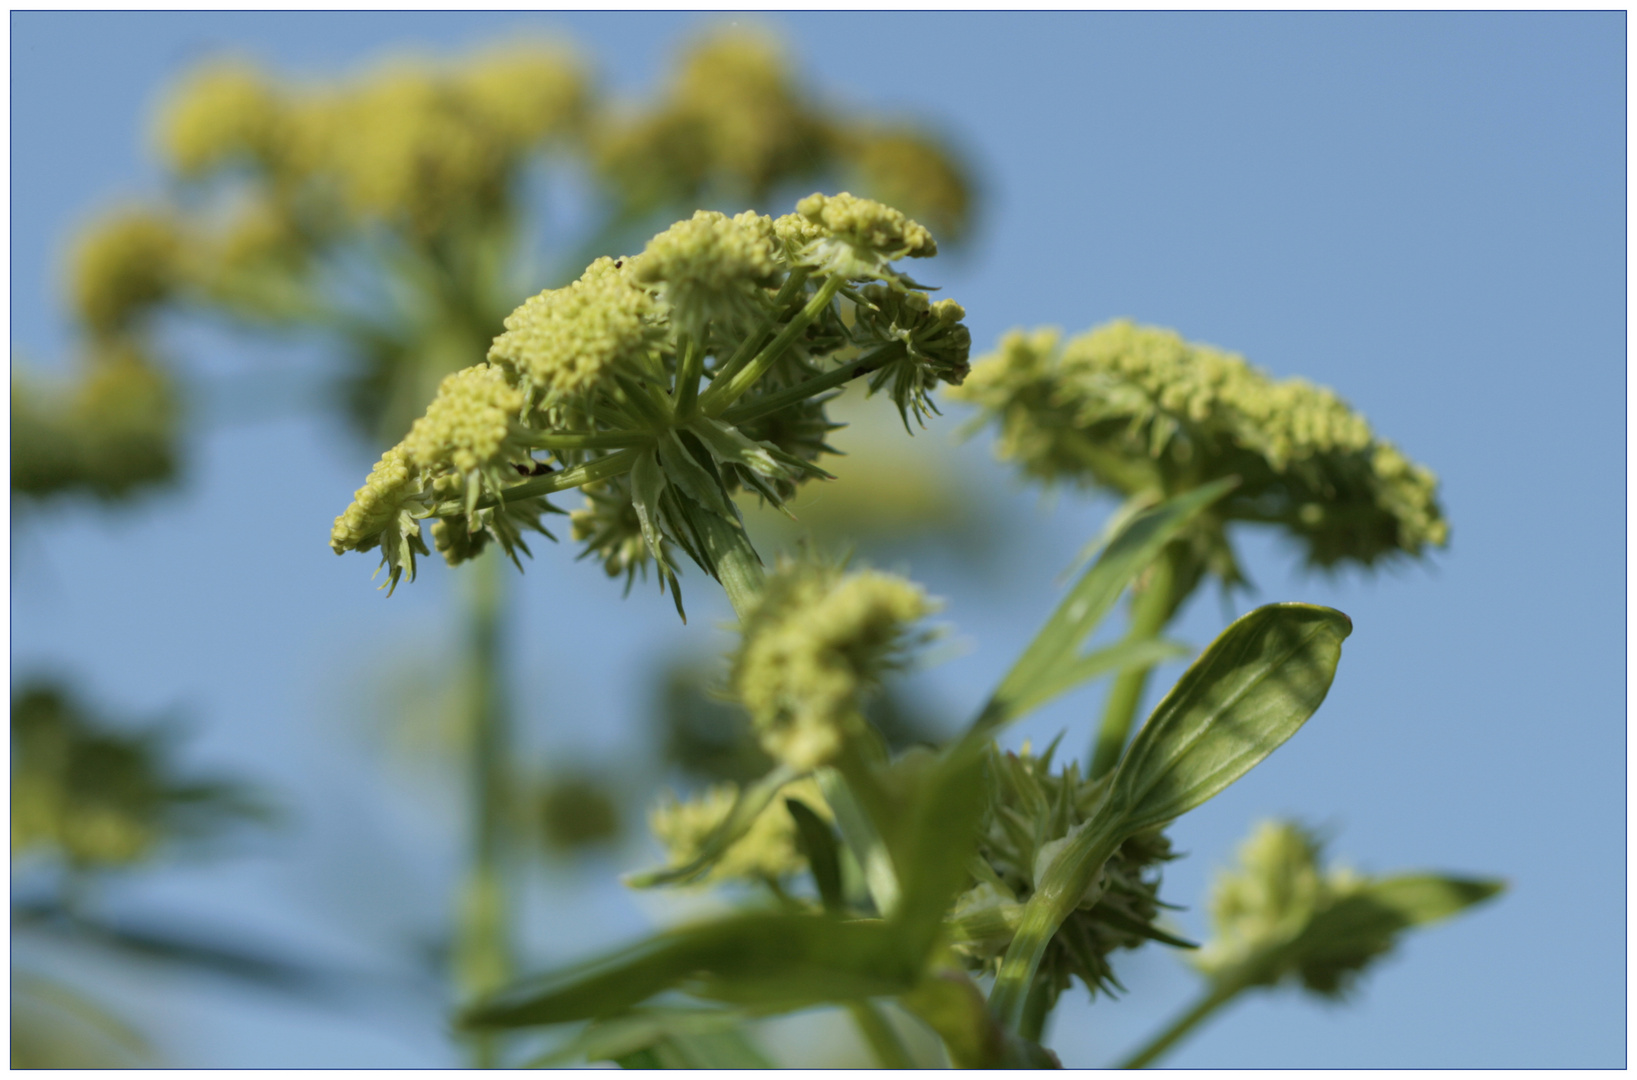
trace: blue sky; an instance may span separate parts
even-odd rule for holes
[[[946,131],[980,166],[986,195],[979,234],[931,275],[965,305],[980,349],[1011,327],[1058,324],[1074,332],[1125,315],[1241,352],[1270,371],[1331,385],[1410,455],[1438,472],[1454,538],[1447,552],[1375,577],[1305,575],[1275,541],[1249,534],[1242,545],[1258,601],[1305,600],[1341,607],[1356,623],[1332,695],[1315,721],[1253,775],[1178,825],[1164,892],[1197,934],[1206,880],[1258,816],[1288,812],[1328,827],[1336,855],[1365,869],[1431,868],[1507,877],[1513,890],[1499,903],[1411,938],[1341,1009],[1283,995],[1243,1001],[1168,1059],[1173,1066],[1606,1067],[1625,1063],[1624,391],[1625,387],[1625,14],[906,14],[770,15],[809,84],[839,103],[910,116]],[[161,914],[383,975],[380,990],[324,1008],[131,967],[103,977],[114,1000],[183,1065],[400,1065],[453,1063],[436,991],[410,982],[406,945],[438,925],[456,856],[448,787],[381,753],[368,719],[383,687],[446,644],[451,575],[436,571],[388,601],[370,587],[368,559],[335,559],[322,538],[376,453],[327,419],[286,414],[232,423],[204,408],[190,432],[191,471],[184,488],[125,512],[66,506],[13,522],[12,677],[47,668],[71,674],[111,711],[193,719],[192,762],[257,778],[296,810],[285,828],[218,864],[180,865],[117,892],[121,910]],[[76,223],[111,200],[160,190],[145,123],[159,91],[190,62],[231,49],[288,72],[336,75],[393,47],[450,55],[526,27],[560,32],[581,45],[613,92],[638,95],[657,83],[679,38],[705,24],[687,14],[80,13],[12,13],[12,344],[20,357],[55,364],[69,347],[57,260]],[[613,756],[641,725],[646,688],[627,674],[679,645],[720,651],[727,608],[693,587],[700,615],[684,630],[657,594],[619,592],[566,547],[544,551],[516,586],[515,683],[534,752],[558,762]],[[902,562],[941,597],[968,653],[916,678],[925,700],[957,716],[988,688],[1053,602],[1056,579],[1109,507],[1069,493],[1049,502],[1013,486],[980,438],[951,453],[977,498],[1016,535],[984,573],[944,551]],[[537,887],[529,937],[540,964],[639,933],[662,909],[609,883],[647,855],[638,847]],[[1062,1008],[1053,1040],[1069,1064],[1109,1063],[1184,1004],[1193,986],[1175,957],[1154,950],[1125,958],[1126,1000]],[[272,348],[226,357],[215,338],[179,335],[180,368],[204,376],[314,358]],[[1088,739],[1096,693],[1056,702],[1012,737]],[[1186,611],[1178,635],[1200,646],[1225,624],[1221,603],[1206,594]],[[954,410],[924,438],[951,439]]]

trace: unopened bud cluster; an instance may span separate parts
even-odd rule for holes
[[[1395,554],[1417,555],[1447,542],[1448,528],[1436,498],[1436,477],[1373,433],[1367,421],[1328,390],[1299,379],[1276,381],[1238,356],[1184,340],[1171,331],[1118,321],[1061,343],[1058,331],[1012,332],[995,353],[980,360],[956,396],[980,406],[1001,431],[999,453],[1039,479],[1095,483],[1128,494],[1173,494],[1227,475],[1239,476],[1241,485],[1221,503],[1228,518],[1276,523],[1304,542],[1310,561],[1326,567],[1350,559],[1367,565]]]
[[[975,972],[996,972],[1038,879],[1068,836],[1090,817],[1108,787],[1106,778],[1094,781],[1083,779],[1075,762],[1053,772],[1052,749],[1037,757],[1026,748],[1016,754],[991,747],[989,773],[995,789],[980,837],[979,860],[971,885],[957,900],[950,917],[956,950]],[[1109,959],[1116,950],[1137,948],[1151,939],[1169,940],[1152,925],[1159,913],[1160,866],[1172,857],[1169,839],[1155,828],[1128,838],[1106,863],[1099,878],[1060,927],[1043,956],[1037,977],[1054,1001],[1077,977],[1092,994],[1120,988]]]
[[[435,541],[450,562],[469,556],[483,535],[513,552],[524,529],[543,531],[544,494],[586,486],[587,506],[574,517],[573,532],[610,572],[630,577],[649,559],[658,559],[662,584],[675,584],[673,549],[714,573],[712,530],[741,528],[731,495],[744,488],[780,505],[805,478],[827,475],[815,465],[830,428],[822,403],[841,383],[867,375],[907,414],[924,415],[932,387],[965,377],[969,339],[960,305],[913,291],[891,262],[936,251],[926,230],[891,207],[846,194],[810,196],[787,218],[701,212],[659,234],[635,257],[597,259],[575,283],[531,297],[506,319],[484,362],[447,377],[427,412],[388,455],[331,532],[335,551],[381,549],[393,584],[425,549],[416,522],[436,517]]]
[[[741,624],[742,641],[733,663],[730,686],[749,712],[761,747],[772,757],[802,772],[835,761],[846,742],[864,732],[863,697],[875,688],[883,672],[901,663],[906,646],[914,642],[913,625],[937,609],[920,587],[904,579],[874,571],[848,573],[810,561],[784,563],[768,580],[758,605]]]

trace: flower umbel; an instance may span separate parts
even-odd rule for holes
[[[741,626],[742,639],[731,672],[731,687],[750,712],[762,747],[774,758],[802,771],[836,760],[847,740],[865,731],[860,704],[885,670],[902,665],[908,647],[925,636],[912,633],[913,624],[938,609],[920,587],[902,578],[873,571],[843,574],[840,569],[805,561],[784,563],[768,578],[761,600]]]

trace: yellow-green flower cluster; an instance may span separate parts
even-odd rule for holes
[[[203,177],[233,163],[246,164],[272,182],[281,199],[302,201],[307,207],[339,197],[339,207],[360,222],[389,221],[422,236],[473,225],[503,204],[518,158],[546,140],[578,129],[586,108],[584,75],[568,51],[545,44],[516,44],[479,55],[452,68],[398,62],[350,85],[302,87],[277,86],[245,62],[216,62],[183,83],[166,107],[160,126],[160,144],[172,166],[185,177]]]
[[[752,325],[755,318],[766,313],[769,298],[764,289],[778,270],[772,219],[749,211],[731,218],[719,212],[701,210],[654,237],[631,265],[631,278],[640,284],[656,287],[661,297],[669,304],[671,319],[689,338],[702,342],[707,323],[714,318],[734,328]]]
[[[1331,942],[1323,957],[1301,956],[1304,950],[1292,949],[1320,916],[1341,901],[1362,893],[1368,880],[1345,868],[1322,869],[1320,843],[1307,831],[1291,821],[1263,821],[1239,849],[1239,866],[1216,876],[1209,903],[1214,937],[1191,958],[1196,967],[1214,978],[1229,976],[1242,977],[1254,985],[1273,985],[1289,974],[1296,974],[1311,991],[1335,994],[1350,976],[1393,945],[1391,935],[1354,943],[1356,947],[1338,956]]]
[[[449,468],[462,475],[480,471],[493,474],[500,465],[527,459],[527,451],[517,446],[511,436],[526,401],[524,392],[510,385],[502,369],[483,363],[446,376],[424,416],[416,421],[401,447],[408,460],[425,469]]]
[[[726,200],[763,201],[781,188],[835,174],[856,178],[859,189],[926,220],[953,237],[968,224],[970,183],[962,163],[940,142],[923,132],[850,117],[806,99],[777,44],[755,33],[733,30],[702,39],[687,52],[660,102],[645,109],[614,110],[591,126],[593,152],[600,172],[632,215],[664,205],[711,203]]]
[[[949,921],[956,950],[974,971],[994,973],[1013,938],[1024,906],[1035,890],[1037,870],[1044,869],[1065,841],[1092,814],[1105,792],[1106,780],[1083,780],[1075,763],[1053,772],[1053,749],[1035,757],[1026,745],[1020,755],[991,748],[989,771],[995,789],[980,837],[979,856],[971,886],[957,900]],[[1041,959],[1040,976],[1054,1001],[1078,977],[1092,994],[1120,987],[1109,958],[1118,949],[1135,949],[1150,940],[1173,940],[1152,925],[1159,913],[1159,866],[1173,857],[1168,838],[1158,829],[1128,838],[1108,861],[1095,885],[1064,922]]]
[[[1061,343],[1055,329],[1007,334],[998,352],[980,360],[954,397],[980,405],[1002,431],[998,452],[1040,479],[1096,483],[1129,494],[1173,494],[1223,476],[1237,475],[1242,483],[1221,505],[1227,518],[1278,523],[1305,543],[1310,561],[1325,567],[1348,559],[1368,564],[1400,552],[1415,555],[1447,541],[1448,528],[1436,499],[1436,480],[1428,469],[1411,463],[1330,391],[1298,379],[1275,381],[1234,354],[1187,342],[1173,332],[1119,321]]]
[[[834,818],[815,781],[806,778],[786,785],[753,822],[747,831],[714,862],[701,884],[737,880],[777,882],[805,870],[807,863],[798,846],[795,823],[785,804],[786,799],[798,800],[828,821]],[[688,865],[699,855],[707,838],[726,820],[740,792],[737,785],[732,782],[711,786],[696,797],[683,801],[667,795],[650,813],[650,829],[666,848],[672,865]]]
[[[476,113],[511,146],[522,147],[579,131],[588,107],[587,79],[581,63],[568,47],[548,41],[526,41],[499,46],[472,56],[455,75],[455,80]]]
[[[12,489],[17,493],[38,496],[82,490],[103,498],[119,498],[139,487],[168,480],[175,474],[178,407],[175,392],[165,373],[127,342],[108,343],[92,356],[86,372],[78,383],[67,390],[43,384],[13,368],[11,389]]]
[[[936,242],[925,228],[890,206],[844,192],[831,196],[815,193],[797,203],[797,213],[822,231],[820,236],[801,252],[797,261],[817,272],[849,278],[875,278],[899,287],[903,280],[888,264],[904,257],[923,258],[937,255]]]
[[[71,258],[70,291],[76,313],[94,333],[106,335],[126,330],[137,318],[170,295],[183,273],[184,239],[181,224],[168,213],[146,209],[132,209],[106,216],[81,235]]]
[[[845,196],[837,203],[840,234],[830,232],[821,195],[812,214],[782,223],[750,211],[733,217],[705,210],[655,236],[639,257],[597,259],[575,283],[531,297],[508,316],[484,363],[454,374],[399,448],[410,477],[385,500],[406,515],[390,526],[362,503],[337,526],[336,550],[390,543],[388,566],[413,568],[412,520],[434,515],[436,546],[453,562],[470,556],[482,531],[511,548],[521,546],[518,529],[539,527],[540,494],[589,484],[587,507],[574,515],[574,533],[613,575],[632,576],[656,557],[663,587],[674,587],[673,545],[714,576],[723,530],[743,530],[730,496],[743,487],[780,506],[802,480],[826,474],[814,464],[831,429],[822,405],[843,383],[874,374],[873,388],[890,386],[902,409],[924,413],[931,386],[964,376],[969,342],[960,304],[875,285],[893,273],[885,261],[852,267],[850,278],[814,274],[796,264],[796,254],[831,240],[846,246],[869,219],[892,235],[874,255],[882,260],[900,250],[931,250],[924,229],[890,208]],[[557,469],[531,457],[535,449],[555,457]],[[850,323],[841,314],[844,302],[863,312]],[[466,535],[448,521],[464,514]],[[383,497],[366,488],[370,508]]]
[[[903,207],[946,239],[959,239],[970,222],[972,198],[969,181],[949,150],[922,132],[907,128],[866,129],[856,133],[840,132],[840,152],[852,162],[862,188],[889,205]]]
[[[829,159],[825,130],[817,115],[801,102],[776,44],[756,34],[727,33],[701,41],[684,58],[662,104],[651,112],[625,117],[610,116],[597,126],[596,156],[600,170],[628,204],[638,208],[698,200],[708,187],[720,188],[723,195],[755,201],[766,198],[778,184],[811,177],[824,168]]]
[[[368,551],[381,546],[383,563],[389,570],[388,589],[394,589],[406,567],[412,581],[416,571],[415,555],[429,555],[420,531],[420,518],[426,507],[425,486],[420,475],[401,446],[395,446],[383,454],[346,510],[335,519],[331,534],[331,548],[339,555],[349,550]]]
[[[286,120],[277,90],[253,64],[242,60],[228,59],[210,62],[191,72],[172,94],[159,115],[158,146],[172,168],[185,177],[198,177],[238,158],[263,164],[279,159]]]
[[[913,625],[938,607],[918,586],[902,578],[873,571],[844,574],[838,569],[806,561],[786,563],[768,578],[760,601],[741,625],[742,640],[732,666],[731,687],[750,713],[761,745],[770,756],[801,771],[836,760],[848,739],[864,731],[861,702],[885,670],[901,664]]]
[[[598,258],[575,283],[560,289],[548,289],[528,300],[504,320],[505,332],[498,336],[487,354],[490,362],[511,368],[532,397],[549,403],[589,395],[611,371],[639,369],[662,337],[661,310],[652,293],[636,284],[627,260]]]

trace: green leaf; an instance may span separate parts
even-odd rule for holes
[[[1121,814],[1122,828],[1133,832],[1172,820],[1218,794],[1290,738],[1321,704],[1327,694],[1340,658],[1342,641],[1352,632],[1351,620],[1334,609],[1302,604],[1276,604],[1259,608],[1231,624],[1186,671],[1138,733],[1117,766],[1110,787],[1110,805]]]
[[[1127,667],[1147,667],[1186,655],[1192,650],[1182,643],[1165,639],[1148,639],[1135,641],[1125,641],[1058,665],[1039,679],[1018,697],[1013,707],[1019,715],[1024,715],[1050,700],[1099,675]]]
[[[720,479],[712,469],[707,469],[683,444],[674,430],[668,430],[660,439],[658,445],[659,457],[668,481],[702,507],[730,520],[736,520],[736,516],[723,490]]]
[[[1301,727],[1327,695],[1351,621],[1333,609],[1301,604],[1278,604],[1261,607],[1231,624],[1185,672],[1129,746],[1111,776],[1107,795],[1086,821],[1068,837],[1039,878],[998,974],[990,1005],[1009,1027],[1015,1025],[1043,954],[1062,923],[1091,889],[1105,862],[1125,839],[1144,829],[1164,824],[1205,802],[1255,766]]]
[[[808,863],[826,911],[839,912],[844,908],[844,902],[839,855],[836,838],[830,825],[804,803],[795,798],[785,798],[785,804],[795,823],[797,847]]]
[[[777,448],[750,439],[737,428],[714,418],[698,416],[686,425],[686,429],[696,436],[718,463],[736,464],[771,479],[789,479],[791,475],[770,451]]]
[[[878,912],[885,917],[897,909],[901,892],[896,869],[886,844],[871,822],[870,817],[839,772],[827,766],[816,771],[816,777],[826,801],[832,809],[843,840],[852,853],[863,874],[865,885]]]
[[[1370,881],[1317,913],[1297,938],[1263,962],[1276,971],[1298,970],[1306,987],[1321,994],[1334,994],[1369,963],[1392,948],[1405,929],[1446,919],[1503,891],[1504,883],[1494,880],[1454,878],[1420,873]]]
[[[956,896],[968,883],[967,865],[976,853],[979,827],[987,805],[989,789],[984,772],[984,756],[957,746],[935,757],[927,753],[916,769],[916,755],[906,754],[893,772],[902,774],[914,768],[912,784],[904,784],[900,776],[888,776],[889,785],[908,787],[914,794],[898,827],[884,829],[898,872],[902,898],[893,918],[905,948],[920,956],[929,951],[942,930],[942,922]]]
[[[1155,559],[1161,550],[1198,515],[1237,484],[1237,478],[1228,477],[1176,497],[1133,516],[1115,534],[1094,563],[1076,583],[999,685],[968,737],[985,737],[1071,684],[1055,669],[1076,664],[1075,649],[1093,632],[1127,586]],[[1043,696],[1037,688],[1042,685],[1059,687]]]
[[[783,1011],[828,1002],[896,994],[914,984],[922,959],[908,956],[894,927],[876,920],[845,922],[827,915],[753,913],[670,931],[628,948],[531,981],[476,1004],[461,1017],[463,1027],[480,1029],[525,1027],[605,1017],[621,1013],[668,989],[683,988],[701,997],[754,1007],[759,1012]]]
[[[780,764],[755,783],[741,790],[728,814],[701,845],[698,856],[684,864],[628,876],[624,882],[632,888],[645,888],[694,880],[708,871],[711,865],[747,832],[757,817],[772,801],[779,789],[800,775],[796,769]]]
[[[660,468],[653,452],[645,451],[638,454],[631,471],[631,489],[633,506],[636,512],[644,539],[653,558],[663,567],[664,563],[663,535],[660,528],[661,512],[660,500],[666,485],[665,474]]]

